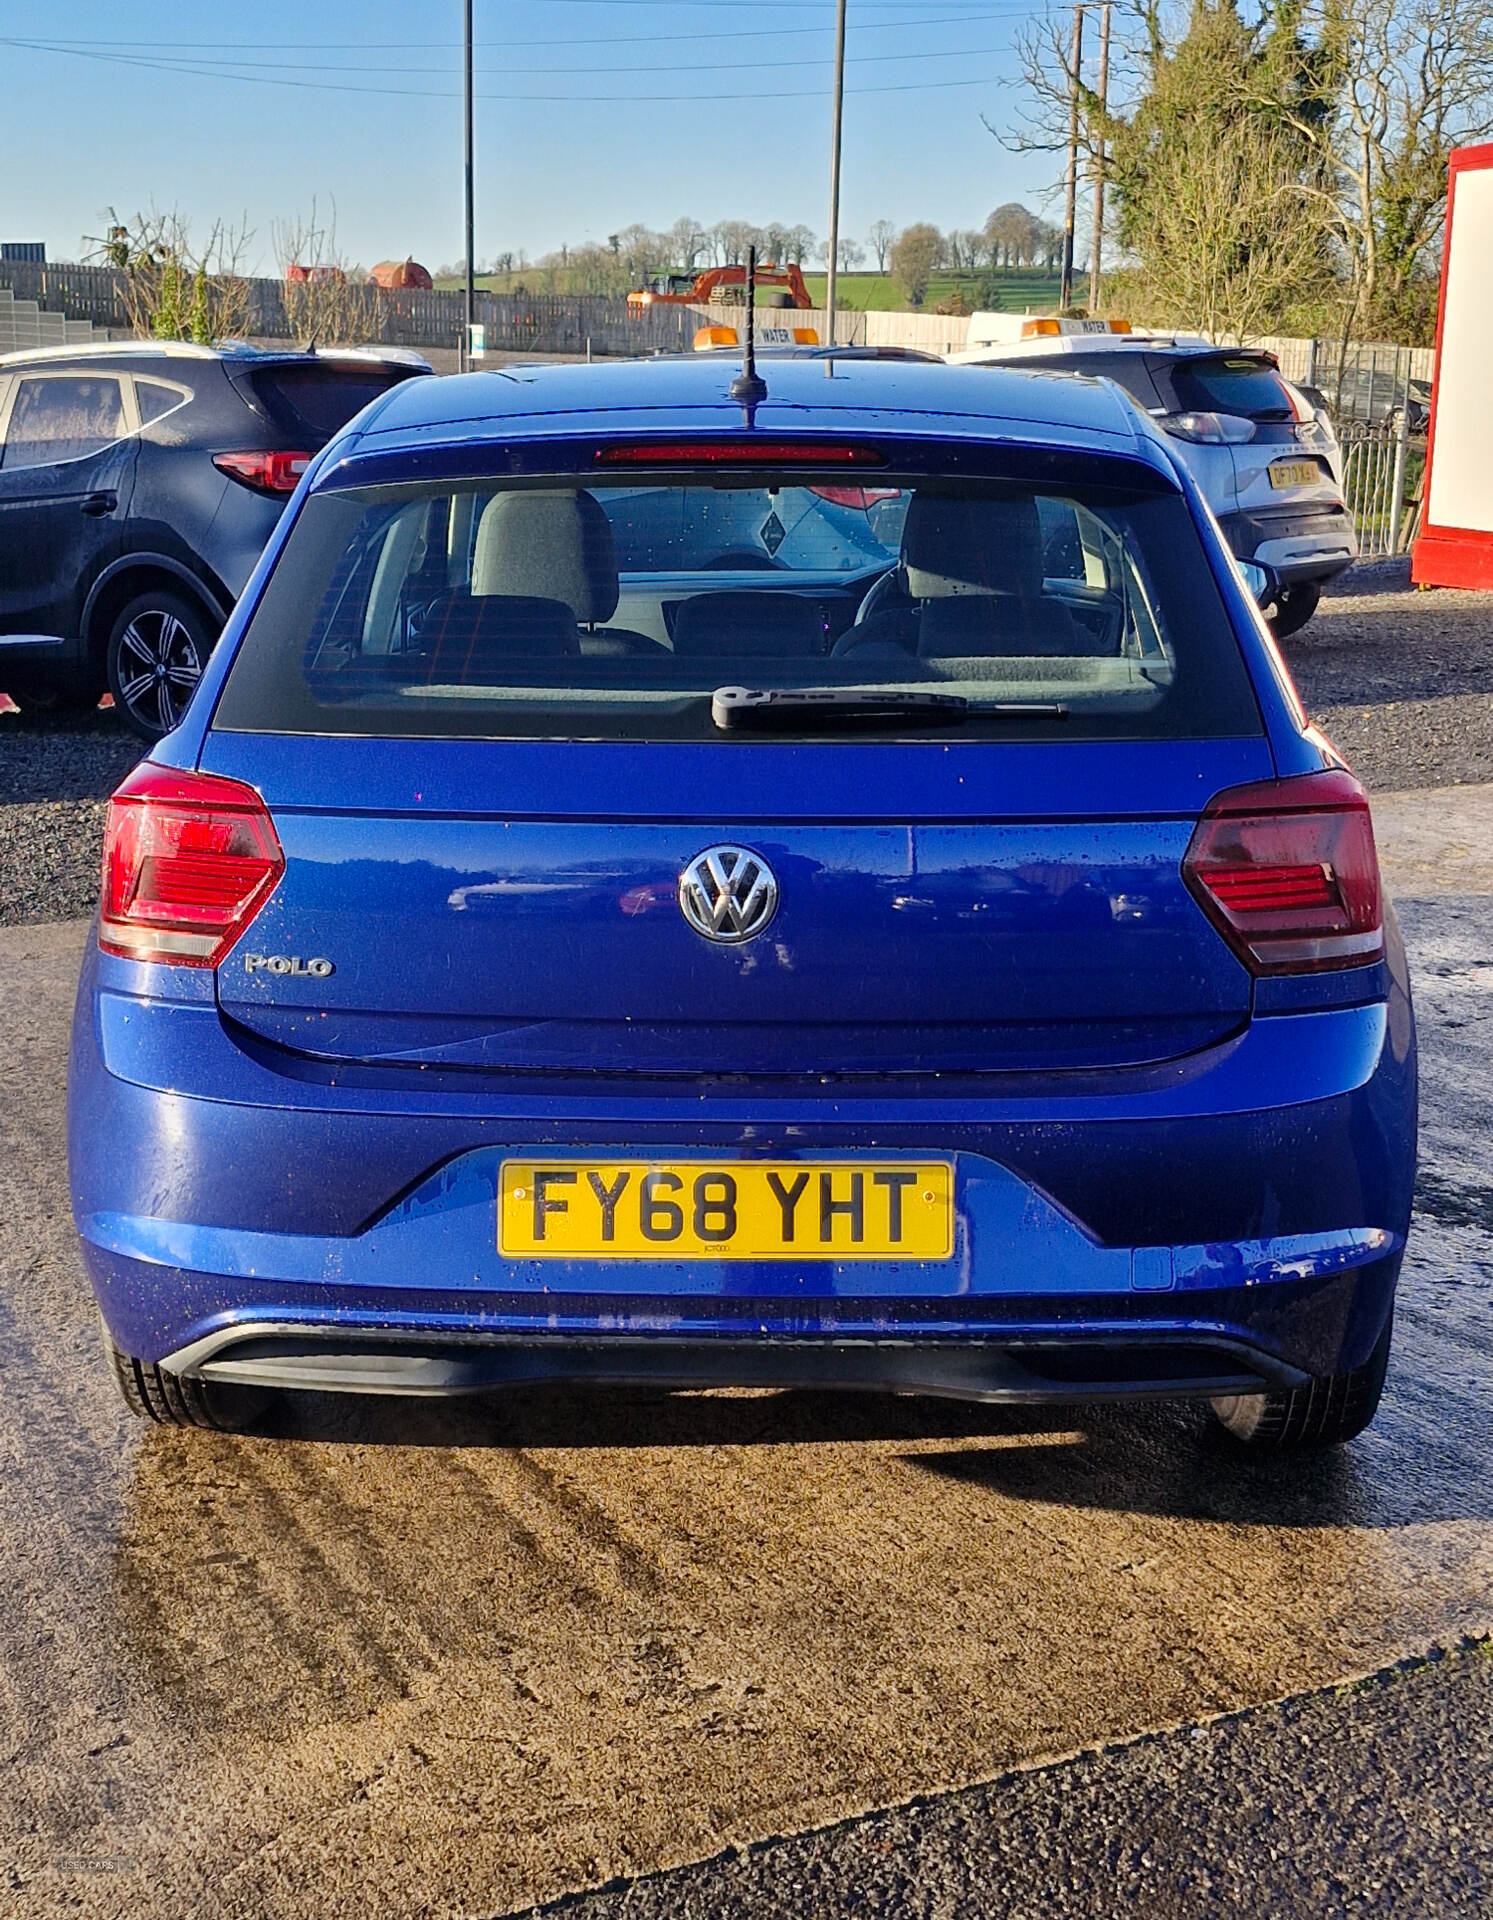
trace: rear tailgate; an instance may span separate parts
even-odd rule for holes
[[[323,1059],[514,1070],[603,1070],[615,1073],[818,1074],[1097,1068],[1173,1059],[1228,1036],[1249,1018],[1251,981],[1184,887],[1179,867],[1194,821],[1213,791],[1272,772],[1266,740],[1086,745],[1079,759],[1066,746],[913,744],[813,749],[763,744],[742,755],[708,747],[286,738],[209,735],[203,769],[254,781],[270,805],[288,862],[278,889],[218,974],[224,1014],[264,1039]],[[773,867],[782,899],[768,930],[743,946],[715,946],[694,932],[677,904],[680,872],[698,852],[726,841],[747,845]],[[824,777],[824,753],[838,755],[837,777]]]
[[[327,355],[277,359],[229,368],[230,378],[255,408],[295,446],[314,452],[326,444],[360,411],[397,384],[430,372],[427,366],[411,362]]]

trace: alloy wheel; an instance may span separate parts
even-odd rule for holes
[[[173,612],[162,609],[140,611],[119,636],[119,698],[139,722],[154,731],[168,732],[176,725],[202,673],[203,663],[196,639],[183,621]]]

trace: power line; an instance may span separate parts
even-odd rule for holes
[[[386,64],[362,65],[200,60],[162,56],[159,63],[186,75],[221,78],[273,78],[278,72],[349,74],[386,72]],[[697,72],[738,71],[738,61],[579,67],[559,66],[495,69],[505,77],[566,75],[608,77],[619,74],[671,74]],[[993,51],[989,47],[944,49],[846,56],[847,62],[880,63],[979,57]],[[832,66],[833,57],[752,61],[752,71],[774,68],[808,69]],[[400,65],[400,75],[454,74],[458,67]],[[58,44],[34,41],[19,43],[40,51],[61,51]],[[64,51],[78,53],[86,50],[74,46]]]
[[[100,39],[96,36],[77,39],[53,36],[45,44],[58,49],[102,49],[141,52],[212,52],[347,51],[347,37],[323,42],[251,40],[212,41]],[[885,33],[960,24],[983,24],[1045,10],[1025,0],[981,0],[982,11],[935,17],[848,23],[848,33]],[[587,35],[587,45],[655,44],[679,41],[762,40],[763,29],[758,27],[678,33]],[[457,51],[456,42],[442,40],[376,41],[359,39],[358,48],[364,51]],[[574,34],[518,40],[508,38],[474,43],[478,47],[499,48],[574,47],[576,42]],[[773,26],[773,37],[833,34],[833,26]]]
[[[21,49],[235,84],[249,84],[402,99],[457,99],[460,93],[432,89],[376,87],[282,77],[269,74],[221,71],[155,58],[108,53],[95,49],[1,36],[0,44]],[[822,88],[813,88],[704,93],[697,90],[670,95],[655,92],[611,94],[581,93],[483,93],[476,96],[481,101],[585,105],[614,103],[631,104],[750,101],[821,97]],[[957,80],[894,83],[846,90],[855,95],[898,93],[994,85],[997,75]],[[1004,47],[967,51],[961,58],[998,57],[1010,51]],[[592,4],[630,4],[632,0],[586,0]],[[581,70],[604,78],[606,69]],[[691,4],[704,4],[706,0],[687,0]],[[641,73],[659,69],[627,69]]]

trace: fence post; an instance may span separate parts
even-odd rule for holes
[[[1401,531],[1404,514],[1404,488],[1408,455],[1410,404],[1409,380],[1407,375],[1401,393],[1396,434],[1391,487],[1391,520],[1388,549],[1389,557],[1397,557],[1400,551]]]
[[[1313,388],[1317,388],[1317,365],[1318,343],[1316,336],[1312,336],[1307,340],[1304,385]]]

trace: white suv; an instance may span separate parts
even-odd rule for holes
[[[1282,584],[1270,617],[1277,635],[1293,634],[1312,617],[1324,585],[1357,558],[1357,539],[1342,494],[1342,455],[1329,417],[1280,374],[1274,358],[1263,350],[1217,346],[1200,337],[1132,331],[1125,323],[1022,318],[1004,314],[975,314],[967,350],[948,356],[954,364],[1024,368],[1110,378],[1174,438],[1236,557],[1269,567]]]

